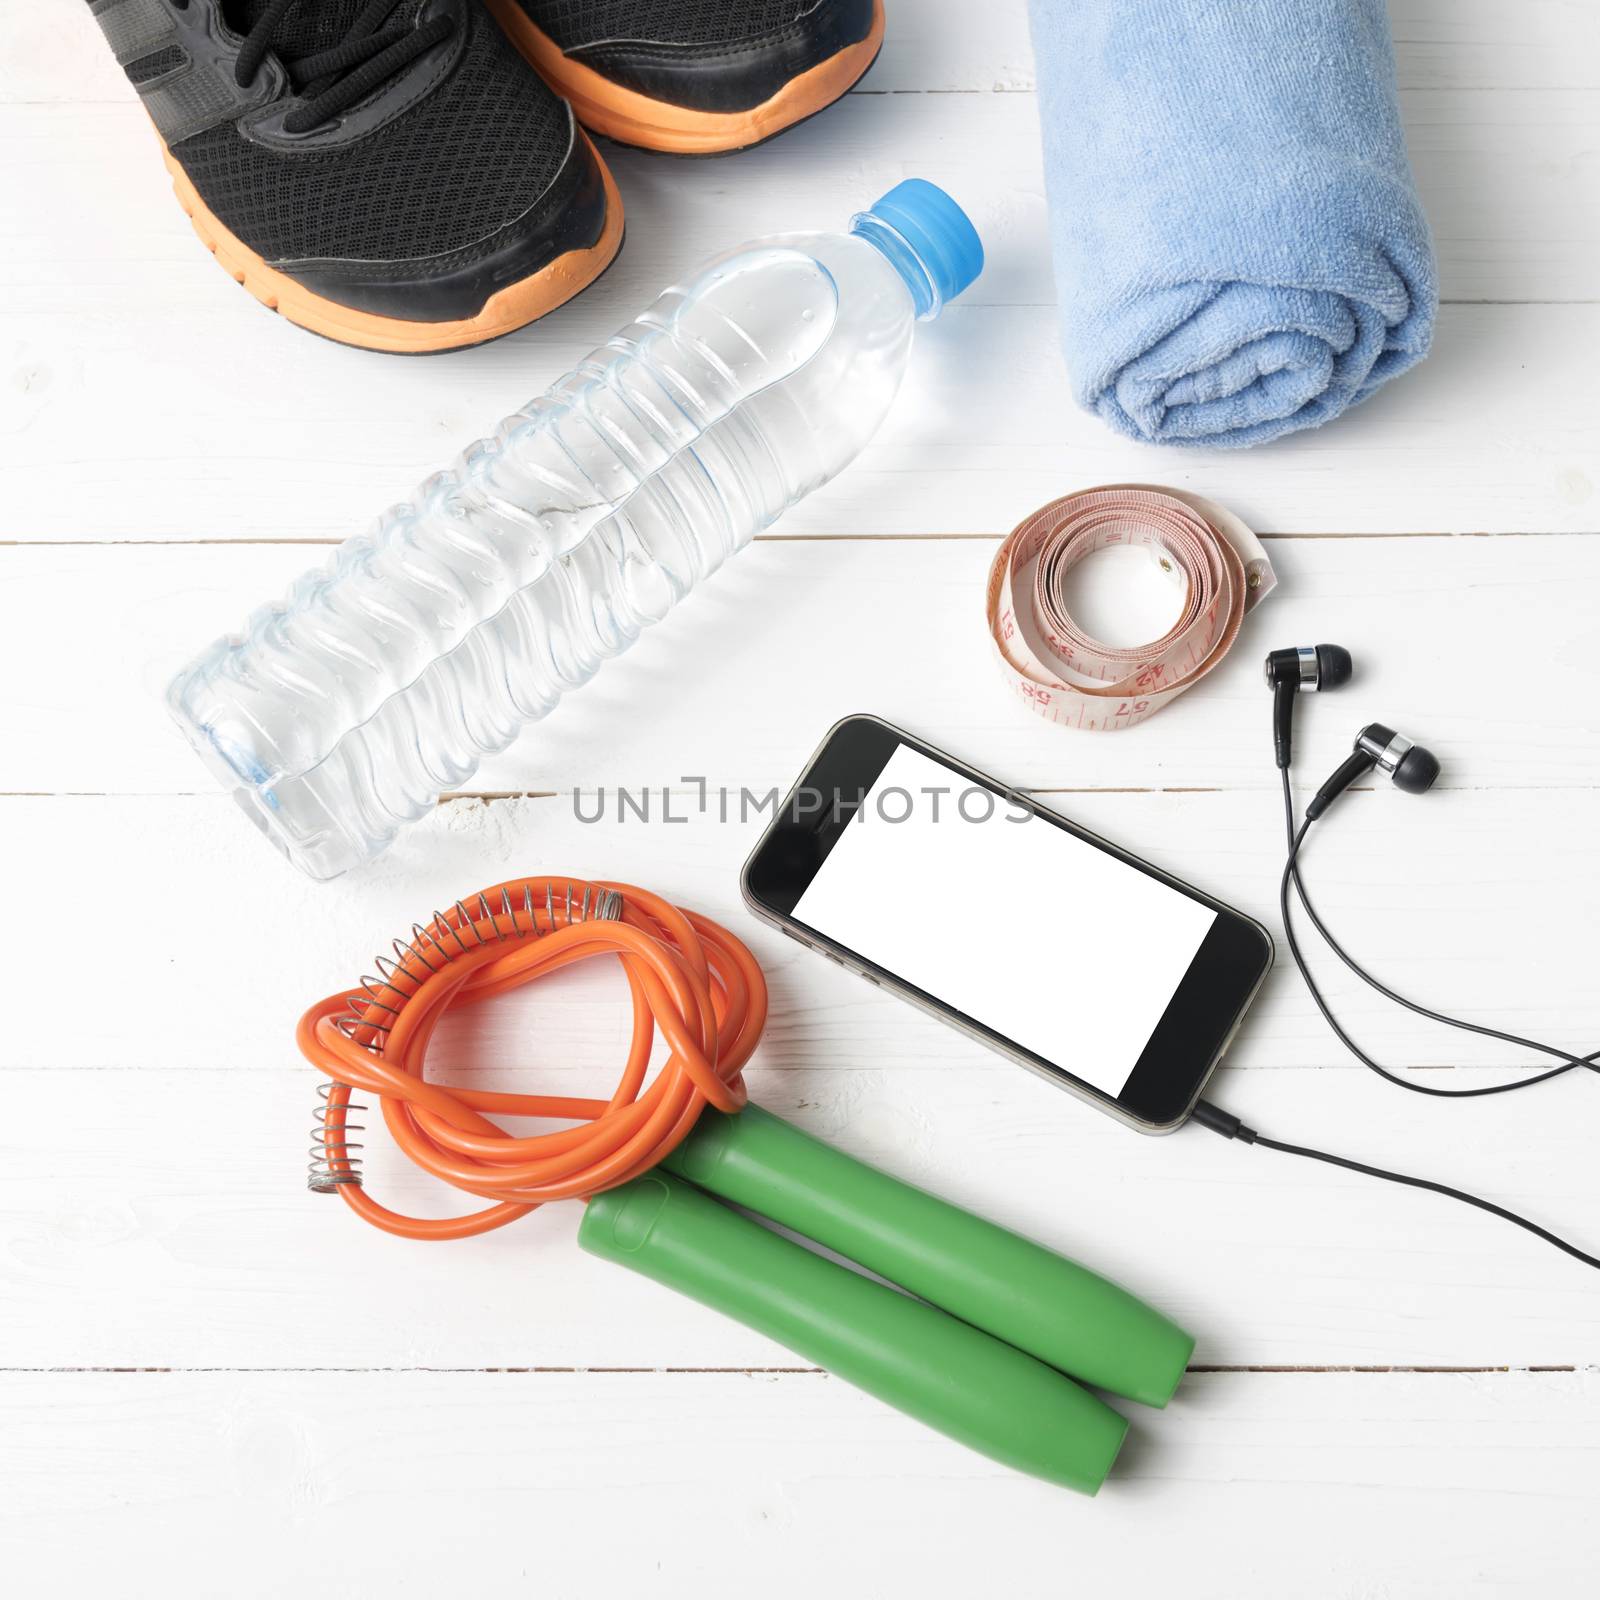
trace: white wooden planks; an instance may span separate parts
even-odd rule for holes
[[[79,3],[19,7],[0,58],[0,683],[0,877],[11,935],[0,1081],[0,1563],[21,1594],[541,1593],[876,1592],[1577,1599],[1593,1591],[1597,1288],[1593,1275],[1488,1217],[1203,1134],[1143,1141],[748,921],[733,882],[758,822],[599,826],[574,819],[572,787],[781,786],[836,715],[876,708],[1011,780],[1052,791],[1073,816],[1273,921],[1278,831],[1258,659],[1268,646],[1337,638],[1357,651],[1358,683],[1298,709],[1303,776],[1315,782],[1371,717],[1422,737],[1447,763],[1440,791],[1418,802],[1381,787],[1351,796],[1310,859],[1328,914],[1379,971],[1428,1001],[1593,1049],[1596,502],[1596,18],[1583,0],[1392,0],[1403,108],[1447,297],[1430,362],[1333,428],[1244,455],[1157,453],[1120,442],[1072,406],[1056,345],[1024,7],[897,0],[879,65],[828,117],[735,162],[678,163],[610,150],[629,207],[628,251],[602,284],[536,329],[469,355],[399,363],[324,346],[263,313],[208,261],[172,200],[144,119]],[[576,1252],[571,1206],[474,1242],[431,1250],[376,1235],[301,1184],[314,1081],[288,1037],[296,1013],[436,903],[493,878],[542,866],[631,876],[724,918],[750,937],[773,981],[774,1019],[750,1079],[761,1101],[868,1158],[1118,1274],[1196,1329],[1201,1366],[1168,1414],[1145,1414],[1107,1491],[1083,1502],[989,1467],[733,1325]],[[369,874],[317,889],[274,860],[191,759],[158,703],[167,671],[324,552],[285,541],[339,539],[582,355],[676,275],[735,235],[827,225],[912,171],[946,184],[973,208],[991,251],[987,275],[923,340],[898,410],[864,458],[473,783],[479,794],[562,790],[560,797],[449,802]],[[985,654],[976,600],[995,534],[1067,487],[1128,478],[1182,483],[1228,502],[1268,534],[1285,581],[1225,671],[1167,715],[1122,739],[1070,739],[1006,704]],[[1376,1082],[1340,1055],[1294,979],[1269,983],[1213,1092],[1260,1128],[1482,1190],[1594,1245],[1593,1082],[1575,1077],[1513,1099],[1440,1105]],[[620,984],[590,972],[446,1028],[435,1067],[511,1085],[602,1092],[623,1044]],[[1426,1027],[1333,979],[1357,1034],[1434,1082],[1493,1082],[1513,1054]],[[373,1186],[402,1204],[440,1203],[373,1131]],[[910,643],[872,636],[880,615],[906,619]]]
[[[799,1599],[819,1592],[1056,1595],[1320,1596],[1587,1597],[1600,1547],[1588,1508],[1600,1486],[1595,1378],[1574,1373],[1205,1375],[1191,1377],[1168,1413],[1141,1415],[1115,1478],[1091,1501],[1001,1471],[822,1376],[695,1374],[219,1373],[0,1377],[0,1440],[29,1464],[0,1514],[0,1543],[27,1591],[148,1597],[217,1593],[271,1600],[303,1591],[548,1598],[759,1593]]]

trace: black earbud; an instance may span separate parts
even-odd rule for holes
[[[1293,701],[1297,693],[1339,687],[1350,680],[1354,668],[1349,650],[1336,645],[1324,644],[1318,646],[1276,650],[1267,655],[1265,666],[1266,683],[1274,692],[1274,737],[1277,767],[1285,769],[1290,765]]]
[[[1420,794],[1431,788],[1440,775],[1441,765],[1432,752],[1381,724],[1368,724],[1358,736],[1357,743],[1374,754],[1378,768],[1388,773],[1397,787],[1408,793]]]
[[[1440,763],[1430,751],[1384,725],[1373,723],[1361,729],[1355,741],[1353,752],[1323,785],[1306,809],[1307,822],[1316,820],[1349,785],[1375,768],[1386,772],[1397,787],[1408,793],[1423,793],[1431,787],[1440,775]]]

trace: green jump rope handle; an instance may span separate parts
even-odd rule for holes
[[[1171,1321],[1124,1289],[1061,1255],[857,1161],[752,1104],[734,1116],[707,1111],[665,1166],[692,1183],[816,1242],[1084,1383],[1151,1406],[1165,1406],[1186,1370],[1195,1340]]]
[[[947,1435],[1014,1469],[1093,1495],[1119,1450],[1127,1425],[1120,1415],[1050,1367],[949,1315],[829,1260],[769,1230],[659,1169],[589,1200],[578,1237],[585,1251],[639,1272],[741,1321],[836,1375]]]

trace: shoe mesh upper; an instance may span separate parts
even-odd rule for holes
[[[533,22],[564,50],[607,41],[641,41],[690,45],[719,46],[759,38],[784,27],[815,7],[817,0],[686,0],[518,0]]]
[[[173,151],[209,208],[228,229],[268,261],[312,258],[404,260],[440,254],[472,243],[522,215],[551,182],[567,152],[570,134],[569,113],[510,47],[487,13],[473,7],[466,50],[451,76],[423,100],[374,132],[348,145],[289,153],[246,140],[233,124],[223,124],[179,143]],[[326,0],[330,12],[360,0]],[[296,10],[320,10],[310,0]]]
[[[184,65],[190,59],[181,47],[170,45],[155,50],[148,54],[127,64],[125,70],[131,82],[136,86],[149,82]]]

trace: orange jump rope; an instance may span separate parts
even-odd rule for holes
[[[1153,1309],[1081,1266],[850,1158],[747,1103],[741,1072],[765,1026],[767,986],[750,950],[718,924],[632,886],[541,876],[502,883],[413,929],[356,992],[321,1000],[299,1022],[299,1048],[327,1076],[311,1187],[339,1192],[354,1211],[379,1228],[411,1239],[458,1239],[502,1226],[548,1200],[587,1199],[579,1246],[721,1310],[925,1422],[1011,1466],[1092,1493],[1104,1478],[1124,1437],[1126,1420],[1068,1377],[1162,1406],[1183,1374],[1194,1341]],[[426,1053],[439,1021],[452,1006],[486,1000],[558,969],[602,955],[619,959],[633,999],[633,1033],[622,1075],[609,1101],[446,1088],[425,1078]],[[389,1133],[420,1168],[491,1205],[460,1218],[434,1220],[398,1215],[365,1193],[348,1120],[352,1088],[378,1095]],[[487,1114],[565,1119],[573,1126],[523,1138],[506,1133]],[[870,1278],[760,1224],[761,1217],[867,1268]],[[668,1058],[645,1086],[658,1029]]]
[[[502,883],[414,928],[355,993],[334,995],[309,1008],[296,1029],[299,1048],[327,1077],[312,1187],[337,1190],[356,1213],[388,1232],[419,1240],[458,1239],[502,1226],[547,1201],[586,1197],[621,1185],[654,1167],[681,1144],[706,1106],[737,1112],[747,1099],[741,1073],[766,1024],[767,990],[762,971],[745,945],[721,926],[634,886],[537,876]],[[501,1093],[443,1086],[426,1080],[423,1067],[434,1030],[450,1007],[484,1001],[575,963],[603,956],[619,958],[634,1003],[631,1045],[620,1080],[610,1100]],[[468,1193],[496,1203],[461,1218],[421,1219],[397,1213],[372,1200],[360,1183],[348,1121],[351,1088],[378,1095],[389,1133],[418,1167]],[[578,1126],[525,1137],[512,1136],[482,1113],[575,1120]],[[646,1089],[644,1084],[658,1027],[671,1055]]]

